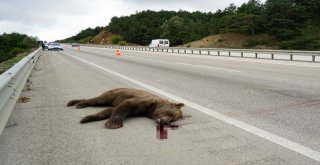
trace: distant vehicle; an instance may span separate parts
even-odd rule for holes
[[[47,41],[43,41],[44,47],[44,49],[48,49],[48,45]]]
[[[46,43],[44,43],[44,48],[47,49],[48,49],[48,44]]]
[[[58,43],[52,42],[48,44],[48,50],[63,50],[63,47]]]
[[[170,43],[168,39],[154,39],[154,41],[153,39],[149,45],[149,47],[169,47],[170,45]]]
[[[80,46],[80,44],[76,43],[72,43],[72,45],[71,43],[72,47]]]

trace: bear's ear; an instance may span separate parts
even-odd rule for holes
[[[184,106],[184,104],[182,103],[176,103],[178,104],[174,104],[179,108],[180,108]]]

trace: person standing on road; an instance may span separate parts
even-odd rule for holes
[[[43,42],[41,44],[43,50],[45,50],[45,46]]]

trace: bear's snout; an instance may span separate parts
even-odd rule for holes
[[[158,124],[159,123],[161,125],[169,125],[172,119],[170,118],[172,117],[166,116],[162,117],[161,117],[156,120]]]

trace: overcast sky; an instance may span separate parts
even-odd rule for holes
[[[138,11],[147,10],[173,10],[177,11],[180,9],[190,11],[195,11],[214,12],[218,9],[223,9],[233,2],[237,7],[249,0],[160,0],[156,1],[150,0],[41,0],[0,0],[0,34],[5,33],[18,32],[37,37],[42,40],[52,41],[69,37],[76,34],[82,30],[89,27],[93,28],[97,26],[106,26],[113,16],[124,16],[132,14]]]

